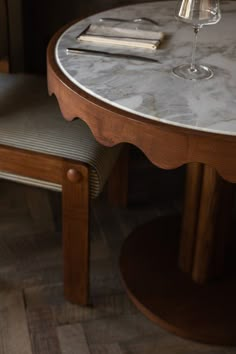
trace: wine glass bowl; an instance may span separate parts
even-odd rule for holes
[[[219,0],[180,0],[177,5],[175,16],[179,21],[189,24],[193,27],[195,36],[194,38],[192,50],[191,63],[189,64],[183,64],[177,67],[172,70],[175,75],[182,78],[187,79],[193,80],[204,79],[210,79],[213,75],[213,71],[205,65],[196,65],[195,60],[195,56],[197,40],[197,36],[199,31],[203,26],[215,24],[220,21],[221,17],[220,7],[219,4]]]
[[[175,17],[179,20],[186,23],[190,24],[194,27],[201,27],[204,25],[208,25],[215,24],[220,21],[221,15],[219,9],[219,5],[218,1],[212,0],[183,0],[178,3],[176,10]]]

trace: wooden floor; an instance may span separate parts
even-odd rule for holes
[[[128,299],[122,287],[117,266],[120,246],[123,240],[136,225],[161,214],[176,213],[180,208],[177,202],[163,203],[147,207],[141,205],[124,210],[108,207],[103,200],[98,200],[92,204],[91,223],[91,264],[90,271],[91,307],[83,307],[72,305],[64,300],[62,289],[62,264],[61,235],[60,230],[55,230],[53,221],[49,211],[45,213],[46,207],[38,214],[39,203],[34,200],[35,196],[43,201],[46,191],[40,191],[35,194],[35,189],[5,181],[0,181],[1,204],[0,209],[0,354],[152,354],[228,354],[236,353],[236,348],[215,347],[196,343],[176,337],[150,322],[134,308]],[[28,197],[31,193],[31,203]]]

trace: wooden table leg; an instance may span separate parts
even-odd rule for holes
[[[232,345],[236,344],[235,330],[236,326],[236,261],[230,263],[230,267],[224,266],[224,261],[227,237],[226,232],[229,225],[232,196],[232,185],[226,183],[216,174],[215,170],[209,167],[191,164],[188,171],[185,211],[182,224],[180,218],[176,217],[159,218],[135,230],[125,241],[122,248],[120,260],[120,268],[124,284],[131,299],[140,311],[153,321],[159,324],[168,330],[178,335],[211,344]],[[220,274],[225,268],[225,275],[219,279],[213,279]],[[178,240],[181,233],[181,241]]]
[[[232,187],[234,186],[220,178],[215,169],[208,166],[204,166],[201,197],[199,208],[199,220],[196,232],[196,237],[195,252],[193,256],[193,260],[192,277],[194,281],[200,284],[205,283],[212,278],[221,276],[224,271],[226,248],[229,238],[229,231],[232,220],[233,194]]]
[[[180,241],[179,262],[179,266],[181,270],[188,273],[192,272],[193,261],[195,244],[196,240],[196,232],[198,220],[198,216],[201,194],[202,181],[203,171],[203,164],[197,163],[190,163],[187,167],[187,171],[185,187],[185,194],[184,207],[181,232]]]
[[[181,270],[187,273],[191,274],[193,280],[197,283],[202,284],[215,277],[219,277],[224,271],[224,262],[226,247],[228,240],[229,228],[231,224],[233,200],[233,193],[232,189],[233,185],[225,181],[217,174],[216,170],[208,166],[197,163],[191,163],[188,167],[187,171],[185,201],[180,242],[179,257],[179,265]]]

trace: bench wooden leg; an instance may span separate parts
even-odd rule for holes
[[[128,173],[129,153],[129,149],[128,145],[123,148],[117,161],[113,168],[108,180],[107,187],[107,197],[108,201],[112,206],[121,207],[126,207],[128,203]]]
[[[88,288],[89,266],[89,239],[88,241],[89,227],[88,223],[89,217],[89,170],[87,165],[71,163],[69,161],[65,161],[64,166],[64,172],[62,190],[62,202],[63,234],[64,271],[64,291],[66,299],[73,303],[84,305],[88,304]]]
[[[47,230],[51,232],[55,232],[55,227],[53,214],[49,196],[49,191],[45,189],[34,187],[36,186],[25,186],[25,192],[27,203],[30,213],[32,219],[37,230]]]

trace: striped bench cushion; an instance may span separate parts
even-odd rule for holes
[[[61,157],[83,162],[91,166],[90,175],[90,194],[92,198],[96,197],[102,189],[118,156],[122,145],[110,148],[103,146],[96,142],[91,132],[85,123],[78,119],[71,122],[65,121],[61,114],[55,97],[48,97],[46,82],[46,78],[22,74],[0,74],[0,144],[9,146]],[[2,173],[2,177],[6,178],[6,174]]]

